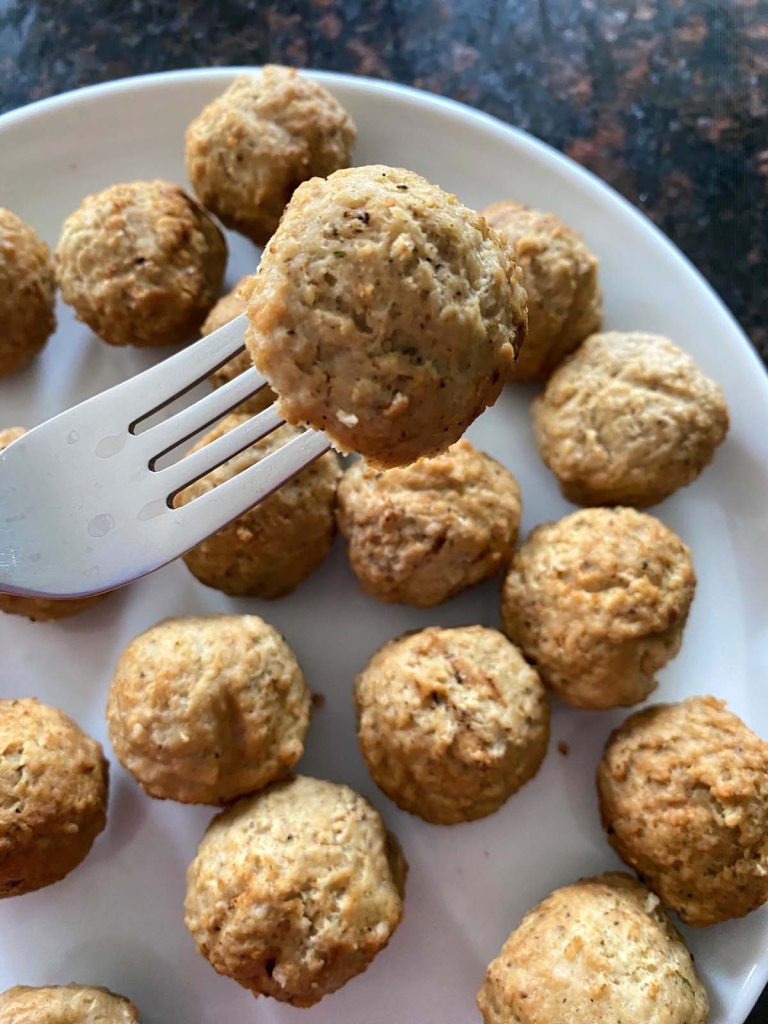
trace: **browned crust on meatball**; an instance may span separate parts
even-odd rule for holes
[[[676,534],[655,518],[627,508],[583,510],[536,528],[514,556],[502,591],[501,616],[504,631],[539,670],[543,681],[564,701],[579,708],[598,709],[631,705],[644,700],[656,686],[655,674],[678,653],[696,582],[689,551]]]
[[[529,911],[507,940],[498,956],[489,966],[477,1000],[485,1024],[708,1024],[709,1012],[707,995],[683,939],[664,913],[656,897],[626,873],[610,872],[556,890]]]
[[[482,209],[481,214],[491,226],[502,232],[514,246],[528,298],[528,333],[515,367],[514,380],[545,380],[570,352],[586,337],[601,328],[603,310],[602,293],[598,278],[598,261],[579,232],[565,224],[554,215],[511,200],[504,200]]]
[[[118,184],[85,198],[79,208],[65,221],[55,255],[57,279],[64,301],[73,306],[77,317],[109,344],[143,346],[174,345],[193,338],[220,293],[227,256],[225,238],[207,213],[174,184],[158,180]]]
[[[0,700],[0,898],[26,894],[61,880],[83,861],[97,836],[105,827],[108,784],[108,766],[99,743],[88,736],[63,712],[31,699]]]
[[[632,715],[610,736],[597,772],[602,822],[614,849],[685,923],[698,928],[745,915],[768,901],[768,745],[714,697],[692,697],[680,703],[653,706]]]
[[[0,1019],[6,1024],[139,1024],[139,1013],[137,1007],[127,998],[116,994],[105,988],[88,986],[72,983],[64,986],[34,987],[16,986],[0,994]]]
[[[281,214],[297,186],[310,177],[327,175],[349,165],[356,137],[355,124],[330,91],[291,68],[267,64],[258,74],[241,75],[191,122],[186,133],[186,161],[188,176],[199,199],[227,226],[243,233],[259,245],[264,245],[277,227]]]
[[[40,352],[55,329],[55,289],[54,274],[47,245],[41,241],[30,226],[6,208],[0,207],[0,322],[2,326],[0,337],[0,377],[10,375],[27,364]]]
[[[265,500],[195,547],[183,557],[188,568],[201,582],[232,596],[256,596],[272,600],[287,595],[318,568],[330,549],[335,535],[335,491],[342,473],[337,456],[330,452],[304,470]],[[178,505],[184,505],[265,458],[301,432],[295,427],[283,426],[181,492],[176,500]],[[191,450],[195,451],[247,420],[250,414],[234,413],[226,417]]]
[[[449,825],[490,815],[537,773],[547,750],[549,735],[549,710],[542,682],[514,646],[499,632],[479,626],[444,629],[433,627],[390,641],[375,654],[354,684],[360,748],[376,784],[401,808],[431,823]]]
[[[514,358],[527,329],[526,299],[511,246],[478,215],[452,196],[410,171],[378,165],[338,171],[327,179],[313,179],[298,188],[262,258],[255,277],[246,342],[256,365],[279,395],[281,413],[291,422],[324,430],[341,451],[357,451],[378,468],[390,468],[445,451],[486,407],[493,404],[514,368]]]
[[[248,304],[253,289],[254,275],[246,275],[241,278],[233,289],[219,300],[208,315],[201,329],[201,336],[207,336],[246,312]],[[219,388],[254,366],[249,353],[245,350],[213,373],[209,379],[213,386]],[[276,396],[270,388],[265,387],[255,395],[238,406],[236,410],[254,415],[264,410],[275,401]]]
[[[371,805],[348,787],[298,775],[240,801],[214,818],[188,871],[185,922],[201,953],[220,974],[229,976],[256,995],[263,994],[298,1007],[310,1007],[363,971],[386,945],[402,917],[407,865],[397,842]]]
[[[209,615],[167,619],[135,638],[121,654],[110,689],[107,712],[110,741],[119,761],[151,796],[189,803],[222,804],[256,790],[287,774],[303,753],[303,741],[309,724],[311,697],[295,655],[279,632],[256,616]]]
[[[553,373],[543,394],[532,405],[534,435],[543,461],[557,478],[563,495],[574,504],[652,506],[695,480],[712,459],[729,428],[729,415],[722,389],[699,369],[694,360],[665,337],[637,331],[594,334]]]
[[[381,600],[426,608],[440,604],[467,588],[498,573],[510,560],[518,534],[521,512],[520,491],[514,477],[499,463],[462,438],[440,457],[420,460],[408,467],[376,472],[358,461],[346,471],[339,487],[337,517],[340,532],[347,538],[350,563],[363,588]]]

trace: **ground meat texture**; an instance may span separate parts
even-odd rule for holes
[[[101,601],[107,595],[101,594],[83,598],[59,600],[34,597],[27,597],[0,593],[0,612],[19,615],[34,621],[51,621],[69,617],[88,609]],[[0,431],[0,452],[27,432],[25,428],[13,427]]]
[[[25,894],[59,881],[82,862],[106,822],[108,767],[100,745],[86,734],[61,711],[31,699],[0,700],[0,898]]]
[[[9,375],[29,363],[36,354],[40,352],[55,329],[55,291],[54,274],[47,245],[39,239],[33,229],[20,218],[7,209],[0,207],[0,321],[3,325],[0,337],[0,378]]]
[[[0,1020],[5,1024],[139,1024],[139,1014],[135,1005],[126,998],[115,994],[104,988],[89,987],[73,983],[68,985],[35,988],[19,985],[0,994]]]
[[[340,532],[348,539],[349,560],[363,588],[381,600],[421,607],[434,607],[470,586],[497,574],[510,560],[518,533],[521,512],[520,493],[514,477],[500,464],[462,439],[441,456],[421,460],[408,467],[379,472],[367,468],[360,460],[346,471],[339,487],[337,517]]]
[[[602,819],[613,848],[687,925],[701,927],[745,915],[768,901],[768,744],[751,732],[738,717],[726,710],[724,702],[708,697],[692,697],[680,703],[654,706],[631,715],[610,737],[598,769],[598,787]]]
[[[246,341],[256,366],[270,379],[287,421],[323,429],[340,450],[358,452],[378,468],[390,468],[445,451],[486,407],[493,404],[510,374],[526,329],[526,298],[512,249],[504,239],[458,200],[410,171],[383,166],[365,166],[337,172],[325,180],[313,179],[298,188],[263,256],[255,277]]]
[[[317,569],[330,549],[335,533],[335,499],[341,468],[335,454],[330,452],[304,470],[265,500],[204,541],[183,556],[188,568],[201,582],[232,596],[253,596],[270,599],[285,596]],[[283,426],[179,493],[177,504],[184,505],[258,462],[301,433],[296,427]],[[214,440],[246,420],[250,414],[232,413],[223,420],[196,445],[193,451]]]
[[[253,285],[253,275],[243,276],[235,287],[218,301],[209,314],[201,329],[201,336],[207,336],[246,312]],[[253,366],[250,354],[245,350],[213,373],[209,379],[215,388],[222,386]],[[263,389],[237,407],[239,412],[247,412],[253,415],[264,410],[275,401],[276,396],[268,387]]]
[[[630,505],[641,508],[654,505],[695,480],[712,459],[729,428],[729,413],[722,390],[698,368],[692,358],[664,337],[640,332],[610,332],[591,336],[551,377],[544,393],[533,402],[533,428],[540,455],[557,479],[565,499],[581,505]]]
[[[233,978],[256,995],[263,994],[298,1007],[309,1007],[365,970],[389,939],[402,917],[406,864],[398,844],[369,803],[346,786],[298,776],[240,801],[214,818],[187,873],[186,924],[202,954],[219,973]]]
[[[588,248],[579,232],[566,225],[553,214],[540,211],[511,200],[503,200],[485,208],[481,213],[490,226],[502,232],[514,247],[528,298],[528,333],[515,370],[514,380],[544,380],[565,357],[586,337],[601,328],[603,310],[602,293],[598,279],[598,260]]]
[[[260,788],[288,773],[303,752],[303,742],[309,723],[311,697],[295,655],[279,632],[255,615],[214,615],[167,619],[134,639],[120,657],[109,693],[107,713],[110,741],[118,759],[151,796],[189,803],[223,804]]]
[[[625,873],[611,872],[558,889],[527,913],[489,966],[477,1002],[485,1024],[708,1024],[709,1014],[707,995],[683,939],[660,908],[658,898]]]
[[[228,253],[222,233],[208,215],[177,186],[160,180],[118,184],[86,198],[78,209],[65,221],[55,255],[57,279],[64,301],[73,306],[77,317],[110,345],[156,346],[183,343],[193,338],[220,293]]]
[[[257,74],[241,75],[189,125],[186,135],[186,161],[188,176],[200,201],[225,224],[263,245],[277,228],[280,217],[294,190],[302,182],[314,176],[325,176],[350,164],[357,131],[352,119],[328,90],[290,68],[268,64]]]
[[[546,752],[549,738],[549,711],[542,682],[515,647],[499,632],[479,626],[448,629],[433,627],[390,641],[377,652],[354,683],[359,745],[376,784],[402,809],[433,823],[449,825],[490,815],[538,771]]]
[[[502,591],[501,614],[504,631],[537,668],[544,682],[565,702],[584,709],[602,709],[639,703],[656,687],[655,674],[678,653],[696,582],[689,551],[675,533],[653,517],[628,509],[585,509],[535,529],[514,556]]]

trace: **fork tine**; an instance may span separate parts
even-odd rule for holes
[[[170,466],[157,472],[159,482],[170,502],[179,491],[270,433],[285,422],[274,404],[215,440]]]
[[[267,380],[252,367],[216,390],[165,420],[138,435],[137,440],[144,448],[150,468],[154,468],[154,462],[162,456],[217,420],[244,401],[254,395],[267,386]]]
[[[205,379],[216,369],[223,365],[244,349],[244,333],[248,316],[242,314],[228,324],[141,374],[141,398],[144,411],[130,423],[129,428],[133,434],[138,424]],[[136,377],[116,387],[127,388],[135,385]]]
[[[313,430],[307,430],[252,466],[178,509],[174,510],[173,516],[183,531],[191,548],[260,502],[330,449],[330,442],[324,434]]]

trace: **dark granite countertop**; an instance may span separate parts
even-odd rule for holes
[[[221,0],[69,0],[0,0],[0,112],[78,86],[140,73],[202,65],[259,64],[270,61],[359,73],[408,83],[462,100],[532,132],[597,173],[653,219],[691,258],[730,307],[766,360],[768,353],[768,0],[456,0]],[[768,1022],[768,999],[764,997],[749,1024]]]

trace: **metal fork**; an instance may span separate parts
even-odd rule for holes
[[[268,496],[331,447],[326,435],[309,429],[255,465],[180,508],[173,508],[173,499],[182,489],[285,423],[273,405],[201,449],[164,468],[157,467],[158,460],[268,384],[253,367],[185,409],[142,431],[141,424],[243,350],[244,314],[207,337],[144,372],[84,402],[29,431],[0,454],[0,592],[29,596],[79,597],[117,588],[170,562]]]

